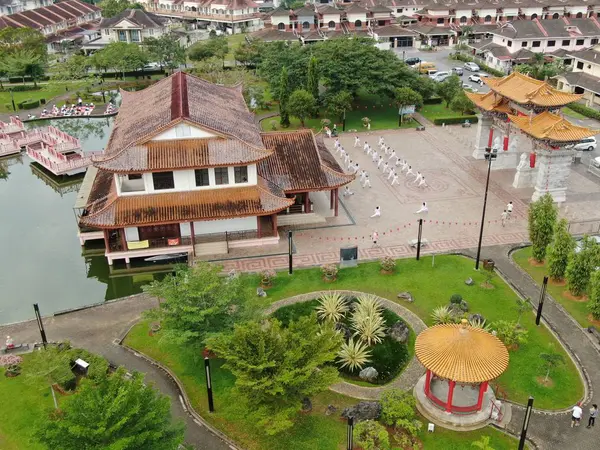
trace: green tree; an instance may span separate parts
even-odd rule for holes
[[[30,28],[18,28],[6,27],[0,30],[0,61],[4,55],[20,51],[27,51],[39,56],[44,64],[47,60],[47,46],[44,35],[40,31]]]
[[[477,441],[471,442],[471,446],[477,448],[481,450],[494,450],[494,449],[490,444],[490,437],[488,436],[483,436]]]
[[[116,16],[121,13],[127,9],[144,9],[140,3],[132,2],[127,1],[129,0],[102,0],[98,5],[102,11],[102,17],[107,18],[111,18]]]
[[[462,83],[460,79],[457,75],[452,75],[442,82],[438,84],[437,89],[437,94],[446,104],[447,109],[451,102],[455,97],[462,89]]]
[[[0,62],[0,70],[12,77],[22,77],[25,84],[25,77],[30,77],[34,81],[34,85],[37,85],[37,80],[41,78],[44,74],[45,67],[45,63],[39,55],[30,50],[20,50],[4,55],[4,56]]]
[[[55,64],[52,68],[52,79],[61,81],[85,79],[89,77],[89,70],[92,66],[92,62],[90,58],[82,55],[73,55],[63,62]]]
[[[229,51],[229,47],[227,39],[223,36],[218,36],[213,38],[209,38],[208,40],[198,41],[188,48],[187,53],[189,59],[193,61],[200,61],[208,58],[215,57],[222,59],[226,56]]]
[[[424,100],[428,100],[436,95],[437,87],[438,83],[434,81],[428,77],[418,77],[410,82],[409,86],[414,90],[420,94]]]
[[[565,218],[559,220],[555,227],[553,239],[547,249],[547,256],[548,272],[551,278],[557,281],[562,281],[565,275],[568,263],[569,257],[573,250],[575,245],[574,241],[568,230],[568,222]]]
[[[492,326],[495,330],[499,339],[504,343],[507,348],[512,349],[517,349],[521,345],[526,343],[528,339],[528,332],[514,322],[501,320],[493,323]]]
[[[554,228],[557,220],[558,212],[551,195],[548,193],[529,205],[528,216],[528,222],[529,236],[532,243],[532,255],[535,260],[539,262],[543,261],[546,255],[546,251],[548,246],[553,239]]]
[[[123,79],[125,75],[125,72],[139,70],[150,61],[149,60],[147,52],[138,45],[133,43],[117,42],[113,42],[108,45],[98,53],[102,54],[100,60],[106,62],[110,68],[122,73]]]
[[[384,426],[373,420],[365,420],[367,421],[362,421],[355,425],[354,430],[355,441],[358,446],[364,450],[389,450],[390,446],[388,432]]]
[[[27,363],[26,380],[34,386],[44,386],[44,388],[50,388],[55,408],[58,409],[58,404],[53,386],[57,384],[66,386],[74,380],[74,375],[71,370],[70,355],[62,346],[47,346],[46,348],[32,353],[28,359]]]
[[[423,98],[419,93],[408,87],[403,87],[395,89],[394,98],[396,104],[400,110],[406,106],[413,105],[418,108],[423,104]],[[400,117],[401,123],[403,120],[403,114],[401,114]]]
[[[600,320],[600,270],[595,270],[591,276],[589,294],[589,301],[587,306],[589,310],[592,315],[594,320]]]
[[[517,325],[520,325],[520,320],[523,314],[524,313],[531,310],[531,304],[529,303],[529,299],[525,298],[526,299],[518,298],[517,297],[515,309],[517,311],[518,315],[517,321]]]
[[[459,91],[452,100],[449,105],[451,110],[465,114],[473,111],[474,107],[473,102],[465,95],[464,91]]]
[[[417,420],[416,409],[416,402],[412,393],[403,391],[398,389],[390,389],[383,392],[381,396],[381,402],[382,410],[381,421],[386,425],[391,426],[400,431],[400,430],[414,438],[421,426],[421,422]]]
[[[303,128],[305,125],[305,119],[312,114],[316,106],[316,100],[310,93],[305,90],[295,90],[289,97],[286,108],[287,112],[293,116],[297,117],[300,121]]]
[[[311,94],[317,103],[319,98],[319,76],[316,57],[312,56],[309,60],[307,72],[307,84],[306,91]]]
[[[155,450],[166,450],[175,448],[183,442],[184,423],[172,424],[171,419],[169,398],[159,394],[152,388],[144,384],[143,375],[135,372],[129,379],[124,368],[119,368],[115,373],[94,382],[84,379],[77,395],[69,396],[61,403],[61,413],[51,415],[40,427],[39,440],[49,448],[65,450],[79,450],[83,448],[91,450],[103,450],[107,449],[134,450],[140,449]]]
[[[568,287],[571,293],[576,296],[583,295],[587,290],[591,275],[594,270],[598,265],[598,259],[599,247],[595,240],[591,239],[587,236],[584,236],[580,249],[572,253],[568,263],[565,275]]]
[[[333,117],[337,118],[342,119],[346,111],[351,111],[353,98],[351,94],[347,91],[343,91],[332,95],[327,96],[325,100],[326,108],[328,113]]]
[[[231,371],[235,378],[235,391],[247,404],[247,409],[258,424],[265,429],[267,434],[276,434],[292,426],[293,415],[299,411],[302,399],[313,395],[326,389],[337,377],[337,370],[329,363],[333,362],[340,347],[342,338],[331,326],[320,326],[314,313],[291,322],[285,329],[278,320],[273,319],[262,322],[248,322],[235,325],[233,332],[213,337],[208,342],[208,347],[225,360],[225,368]]]
[[[256,39],[249,42],[243,42],[235,48],[234,53],[234,60],[242,64],[256,67],[262,59],[262,54],[263,42],[258,39]]]
[[[241,313],[240,309],[247,299],[247,295],[240,283],[238,278],[227,278],[220,275],[222,267],[204,262],[199,262],[192,269],[186,266],[178,267],[173,275],[169,275],[161,281],[156,281],[142,288],[151,295],[164,300],[160,302],[160,308],[154,312],[162,321],[162,326],[164,330],[164,338],[173,342],[199,344],[211,333],[220,332],[231,328],[234,320]]]
[[[544,368],[546,369],[546,372],[544,380],[546,382],[548,381],[551,369],[555,368],[561,364],[564,364],[564,358],[561,354],[552,351],[548,352],[540,353],[540,357],[543,361]]]
[[[287,128],[290,124],[289,118],[288,103],[290,95],[288,73],[286,67],[282,67],[280,75],[280,79],[278,92],[279,96],[278,95],[280,110],[280,125]]]
[[[148,37],[144,41],[150,59],[154,62],[159,63],[161,67],[165,67],[172,72],[186,62],[186,56],[185,49],[180,45],[180,41],[175,35],[169,34],[164,34],[158,38]]]

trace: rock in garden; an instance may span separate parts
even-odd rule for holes
[[[469,311],[469,307],[467,302],[464,300],[462,300],[459,305],[462,311],[465,312]]]
[[[472,286],[474,283],[473,279],[470,277],[465,280],[465,284],[469,286]]]
[[[302,401],[302,411],[305,412],[310,412],[312,409],[312,404],[311,400],[307,397],[304,397]]]
[[[414,299],[411,293],[406,291],[407,292],[402,292],[397,295],[397,299],[398,298],[410,303],[414,302]]]
[[[327,406],[325,413],[326,416],[328,416],[336,412],[337,411],[337,407],[334,407],[336,406],[330,404],[330,405]]]
[[[372,382],[376,380],[378,376],[378,372],[375,368],[371,367],[366,367],[365,369],[361,370],[358,377],[365,381]]]
[[[265,292],[263,288],[259,287],[258,286],[256,293],[257,291],[257,296],[262,297],[267,297],[267,293]]]
[[[460,305],[455,303],[450,303],[448,306],[448,308],[451,314],[456,317],[461,317],[463,313],[463,310],[462,310]]]
[[[469,315],[468,319],[470,322],[477,321],[481,323],[482,323],[486,320],[485,319],[481,314],[477,313]]]
[[[335,325],[335,329],[341,333],[344,337],[345,340],[347,341],[351,338],[353,334],[351,328],[350,330],[349,326],[344,323],[338,321]]]
[[[342,411],[341,417],[345,418],[352,417],[357,421],[372,420],[376,420],[380,418],[382,407],[380,403],[376,401],[363,401],[352,407],[346,408]]]
[[[406,343],[410,333],[410,329],[404,322],[400,321],[393,324],[388,330],[388,334],[391,338],[400,343]]]

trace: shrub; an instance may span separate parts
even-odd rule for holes
[[[322,295],[319,300],[319,306],[316,308],[319,319],[336,323],[343,319],[348,310],[348,306],[345,297],[336,292],[329,292]]]
[[[600,112],[592,108],[586,106],[580,103],[575,102],[567,105],[566,106],[574,111],[579,113],[587,117],[595,119],[600,121]]]
[[[38,86],[30,85],[14,85],[16,86],[6,87],[0,90],[0,92],[23,92],[40,90],[42,86],[36,85]]]
[[[384,426],[373,420],[366,420],[358,423],[354,428],[355,440],[357,445],[364,450],[387,450],[390,448],[388,432]]]
[[[416,406],[416,402],[414,397],[411,393],[396,389],[390,389],[384,391],[381,396],[382,413],[381,417],[381,421],[388,426],[401,427],[404,421],[410,421],[416,418],[415,408]]]
[[[40,106],[40,101],[38,100],[29,100],[19,103],[19,108],[27,110],[36,108]]]
[[[582,295],[586,292],[590,280],[590,276],[594,269],[598,264],[598,245],[592,240],[589,237],[585,236],[582,243],[580,251],[571,255],[566,271],[566,278],[568,283],[568,287],[571,293],[576,296]]]
[[[590,312],[595,320],[600,320],[600,270],[595,270],[591,277],[590,286],[589,301],[587,307]]]
[[[7,367],[11,366],[18,365],[22,362],[22,357],[17,355],[6,354],[4,355],[0,355],[0,367]]]
[[[355,313],[359,312],[366,316],[380,315],[383,309],[383,308],[379,300],[375,296],[368,294],[363,294],[358,297],[356,306]]]
[[[363,311],[359,311],[358,308],[352,317],[352,326],[355,331],[354,336],[358,336],[361,340],[369,345],[380,344],[385,336],[385,324],[381,314],[368,315]]]
[[[380,260],[380,265],[382,270],[386,272],[391,272],[394,270],[396,263],[394,259],[388,256],[386,256]]]
[[[431,314],[432,319],[435,324],[448,324],[454,322],[454,317],[451,311],[448,306],[441,306],[434,309]]]
[[[363,369],[364,365],[371,361],[371,352],[365,344],[360,341],[354,341],[354,339],[350,339],[347,343],[345,341],[342,345],[338,355],[339,362],[341,363],[340,368],[344,368],[346,367],[351,371]]]
[[[307,316],[314,312],[319,305],[319,301],[315,299],[311,301],[298,303],[283,307],[279,309],[272,314],[272,317],[275,318],[281,322],[282,326],[287,327],[290,322],[297,321],[302,317]]]
[[[371,119],[367,117],[364,117],[361,119],[364,127],[368,127],[368,126],[371,121]]]
[[[567,220],[563,218],[556,224],[553,241],[548,247],[547,252],[548,272],[551,278],[559,281],[564,278],[566,270],[568,264],[569,256],[573,250],[575,245],[574,241],[568,230],[568,224]]]
[[[440,125],[444,124],[448,125],[453,124],[461,124],[468,120],[472,124],[478,123],[478,116],[474,115],[464,115],[462,116],[458,116],[438,117],[433,119],[433,123],[436,125]]]
[[[326,264],[322,266],[321,265],[321,270],[324,277],[328,280],[334,280],[338,277],[337,276],[339,270],[336,264]]]
[[[493,324],[493,328],[496,330],[497,336],[505,345],[509,349],[517,349],[521,345],[527,343],[528,332],[524,329],[518,326],[515,322],[503,321],[498,321]]]
[[[276,131],[277,129],[278,122],[275,120],[271,120],[270,123],[271,129],[272,131]]]
[[[460,305],[463,300],[463,299],[462,295],[458,294],[453,294],[450,299],[450,303],[457,304],[459,304]]]
[[[261,284],[264,286],[271,286],[274,278],[276,277],[276,272],[272,269],[266,269],[262,271],[261,272],[260,274],[261,278]]]

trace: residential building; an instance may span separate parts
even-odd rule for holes
[[[78,0],[66,0],[57,3],[0,17],[0,29],[7,27],[19,28],[28,27],[39,30],[46,38],[49,53],[60,51],[64,45],[80,44],[95,38],[99,34],[96,30],[101,18],[101,10],[94,5]]]
[[[123,93],[122,104],[103,156],[95,158],[94,166],[98,170],[89,192],[79,194],[87,198],[85,210],[80,218],[81,239],[86,240],[86,233],[94,233],[105,240],[107,262],[182,253],[192,255],[224,253],[231,248],[275,244],[279,241],[278,225],[292,226],[298,224],[323,223],[338,213],[338,189],[351,182],[355,176],[344,173],[319,137],[310,130],[262,133],[245,103],[241,86],[227,87],[212,84],[183,72],[176,73],[141,91]]]
[[[577,94],[582,94],[585,101],[588,106],[596,106],[600,105],[600,46],[597,45],[585,50],[569,53],[567,56],[572,59],[572,71],[555,77],[557,81],[557,86],[560,90]]]
[[[55,0],[0,0],[0,16],[8,15],[18,13],[24,11],[30,10],[53,4]]]

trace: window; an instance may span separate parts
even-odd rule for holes
[[[134,42],[140,42],[140,35],[139,30],[132,30],[130,31],[131,35],[131,41]]]
[[[361,28],[362,24],[363,23],[359,20],[356,20],[354,26],[355,24],[355,28]]]
[[[139,174],[127,174],[128,180],[137,180],[142,179],[142,174],[138,173]]]
[[[581,46],[579,45],[584,45],[584,39],[577,39],[576,41],[576,45]]]
[[[305,29],[305,30],[310,28],[310,25],[308,21],[306,21],[302,23],[302,28]]]
[[[537,18],[538,17],[537,14],[536,15],[535,13],[531,15],[531,20],[533,20]]]
[[[547,46],[550,47],[554,47],[556,45],[556,41],[554,40],[550,40],[547,42]]]
[[[154,30],[153,28],[149,28],[148,30],[148,34],[151,36],[155,35],[154,34]]]
[[[152,173],[154,189],[157,190],[174,189],[174,176],[172,171],[167,172],[156,172]]]
[[[487,15],[486,17],[485,15],[484,22],[485,23],[490,23],[492,19],[491,15]]]
[[[584,15],[580,12],[576,14],[576,18],[582,18],[583,16]]]
[[[584,63],[580,61],[581,62],[577,62],[577,66],[576,64],[577,69],[583,69],[584,67]]]
[[[562,40],[562,46],[569,46],[570,44],[570,40]]]
[[[591,45],[595,45],[598,44],[599,41],[598,38],[592,38],[591,41]]]
[[[507,44],[508,47],[512,47],[512,41],[508,41]]]
[[[541,41],[533,41],[532,43],[532,47],[540,47],[541,45]]]
[[[285,24],[281,22],[280,22],[277,27],[279,28],[277,29],[282,31],[285,30]]]
[[[460,23],[462,24],[466,24],[468,20],[469,19],[465,16],[462,16],[460,19]]]
[[[330,21],[329,23],[328,21],[328,26],[330,29],[334,29],[335,27],[335,23],[334,21]]]
[[[216,185],[228,184],[229,183],[228,178],[228,170],[227,166],[222,168],[216,168],[214,169],[215,175],[215,181]]]
[[[558,19],[560,17],[558,13],[554,13],[552,17],[554,19]]]
[[[110,29],[106,28],[105,30],[104,28],[104,34],[106,35],[110,35]]]
[[[119,41],[123,42],[127,42],[127,40],[126,31],[122,30],[119,30],[118,33],[118,37]]]
[[[210,185],[209,178],[209,174],[208,169],[197,169],[193,172],[195,172],[195,182],[197,187],[204,186],[208,186]]]
[[[438,18],[437,20],[437,24],[444,24],[444,18]]]
[[[521,44],[522,47],[527,47],[527,42],[525,41],[524,40]]]
[[[247,166],[236,166],[238,167],[234,167],[234,173],[235,183],[244,183],[248,182],[248,173]]]

